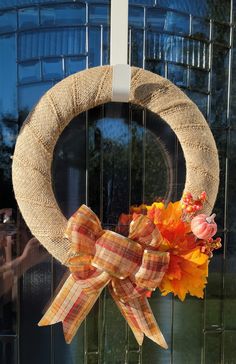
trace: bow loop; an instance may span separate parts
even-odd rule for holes
[[[114,232],[110,231],[107,231],[97,240],[95,248],[95,255],[92,261],[92,265],[100,269],[105,271],[114,276],[120,279],[124,279],[127,277],[137,269],[141,262],[142,256],[142,247],[137,243]]]
[[[148,217],[144,215],[134,214],[132,222],[130,223],[129,238],[135,241],[137,241],[145,247],[150,247],[154,248],[154,249],[159,247],[163,240],[163,238],[160,232],[156,226],[154,224]]]
[[[69,258],[76,255],[80,255],[85,254],[85,255],[94,256],[95,250],[95,243],[98,238],[103,234],[103,230],[100,222],[98,218],[94,212],[85,205],[82,205],[71,217],[68,222],[67,228],[65,232],[65,236],[70,240],[72,244],[69,256]]]
[[[113,290],[118,299],[122,302],[126,302],[130,300],[133,300],[137,298],[146,294],[147,290],[147,289],[139,287],[135,282],[128,277],[129,278],[127,278],[123,280],[116,279],[112,279],[111,283],[111,287]]]
[[[152,291],[155,290],[162,280],[166,271],[167,271],[169,264],[170,256],[168,252],[152,251],[145,248],[142,259],[142,263],[139,269],[135,275],[135,281],[138,286]]]

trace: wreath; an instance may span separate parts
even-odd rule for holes
[[[130,229],[128,237],[122,235],[119,229],[115,232],[103,230],[99,219],[85,204],[67,221],[59,208],[52,189],[51,167],[55,145],[62,131],[75,116],[96,106],[112,101],[112,66],[102,66],[83,71],[64,79],[48,91],[41,99],[26,119],[17,140],[13,161],[13,184],[16,198],[23,217],[34,235],[56,259],[70,268],[71,274],[40,323],[44,325],[62,321],[66,340],[70,342],[79,326],[90,310],[103,289],[107,285],[121,312],[128,322],[139,344],[143,343],[144,334],[166,349],[167,345],[156,322],[147,300],[147,293],[158,288],[165,294],[173,292],[183,299],[187,293],[201,297],[206,282],[208,262],[214,248],[219,248],[220,239],[212,240],[216,230],[213,218],[208,216],[211,212],[216,198],[219,182],[219,164],[218,155],[214,139],[206,121],[197,107],[182,91],[169,81],[155,74],[135,67],[131,67],[131,84],[129,102],[146,108],[159,116],[168,123],[175,133],[182,147],[186,163],[186,182],[181,201],[166,206],[163,202],[156,202],[152,205],[133,208],[132,213],[124,218],[129,219]],[[195,289],[189,289],[188,280],[195,276],[199,278],[195,282]]]

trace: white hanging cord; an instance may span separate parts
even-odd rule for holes
[[[128,0],[111,0],[111,24],[110,47],[110,63],[113,67],[112,99],[112,101],[119,102],[128,102],[129,100],[130,87],[131,75],[131,67],[127,64],[128,52]]]

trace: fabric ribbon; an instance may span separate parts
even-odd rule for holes
[[[69,220],[66,235],[72,244],[68,257],[67,264],[71,273],[38,325],[43,326],[52,324],[62,321],[66,343],[70,343],[80,325],[90,311],[103,289],[107,285],[112,296],[118,307],[130,326],[139,345],[141,346],[145,335],[164,348],[168,348],[166,342],[159,328],[146,297],[147,291],[154,290],[158,287],[169,265],[169,253],[157,251],[163,239],[159,231],[148,217],[143,215],[136,215],[130,225],[130,229],[128,238],[109,230],[103,230],[100,221],[94,212],[83,204]]]

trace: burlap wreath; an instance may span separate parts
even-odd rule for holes
[[[31,231],[53,256],[61,262],[65,262],[71,243],[63,236],[68,221],[63,215],[59,208],[52,189],[51,168],[54,148],[62,131],[72,119],[80,113],[99,105],[112,101],[112,65],[94,68],[77,73],[61,81],[46,93],[32,111],[23,125],[17,140],[13,161],[13,184],[16,198],[23,216]],[[182,146],[186,162],[186,176],[185,191],[191,192],[196,197],[203,191],[207,192],[208,199],[203,211],[209,214],[212,210],[217,194],[219,182],[219,166],[218,155],[214,139],[206,121],[196,105],[179,89],[169,81],[157,75],[139,68],[132,67],[131,88],[129,102],[144,107],[157,114],[168,123],[176,134]]]

